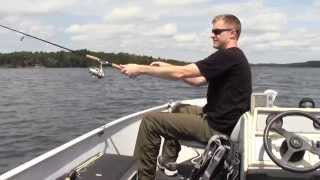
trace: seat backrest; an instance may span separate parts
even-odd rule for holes
[[[237,123],[232,131],[230,136],[230,140],[233,142],[237,142],[237,144],[240,140],[241,133],[241,129],[243,128],[244,117],[242,116],[241,116]]]

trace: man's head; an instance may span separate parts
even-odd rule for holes
[[[239,19],[235,16],[230,14],[222,14],[224,15],[219,15],[215,17],[212,21],[212,25],[213,25],[211,38],[213,39],[213,47],[217,49],[223,49],[237,46],[237,42],[239,38],[241,31],[241,23]]]

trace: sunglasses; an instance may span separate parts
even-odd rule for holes
[[[212,33],[215,35],[218,35],[222,33],[222,32],[234,30],[232,29],[212,29]]]

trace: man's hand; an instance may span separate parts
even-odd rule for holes
[[[153,62],[149,65],[153,66],[157,66],[162,67],[167,66],[171,66],[171,64],[160,61],[157,61]]]
[[[133,78],[137,76],[142,74],[142,72],[140,70],[141,66],[140,68],[140,65],[134,64],[127,64],[125,65],[121,65],[119,66],[123,69],[121,69],[121,73],[122,73],[131,78]]]

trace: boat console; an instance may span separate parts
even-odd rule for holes
[[[320,178],[320,130],[317,125],[320,125],[320,109],[315,107],[313,102],[308,98],[299,103],[300,107],[294,108],[278,107],[273,104],[277,93],[270,91],[266,93],[253,93],[250,112],[246,113],[246,118],[243,130],[243,138],[242,143],[244,146],[242,161],[243,169],[242,179],[275,179],[279,178],[286,179],[290,179],[294,178],[301,179],[305,179]]]

